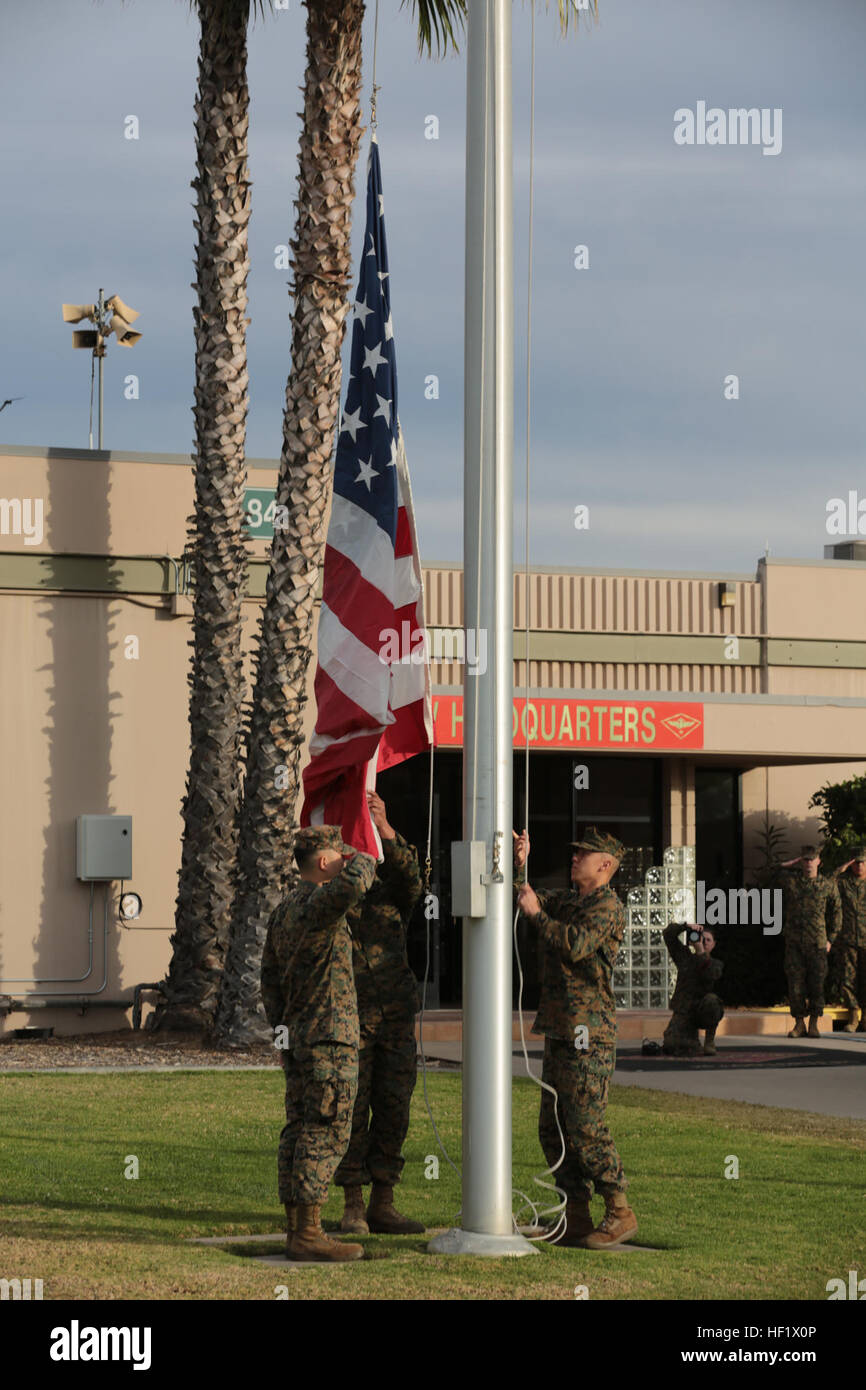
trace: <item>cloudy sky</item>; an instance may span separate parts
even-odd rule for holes
[[[767,544],[775,556],[821,558],[828,498],[866,489],[864,461],[864,248],[866,244],[866,8],[860,0],[735,0],[600,0],[601,24],[562,41],[554,13],[538,12],[530,526],[533,560],[562,565],[749,572]],[[0,344],[0,397],[24,395],[0,416],[0,444],[87,446],[90,355],[72,352],[60,302],[91,302],[101,285],[141,311],[142,340],[132,354],[110,349],[106,370],[105,445],[184,454],[192,445],[193,110],[198,26],[185,0],[31,0],[3,6],[0,30],[2,340]],[[379,123],[402,419],[425,561],[461,558],[465,58],[419,59],[411,19],[394,0],[379,0]],[[250,37],[252,221],[251,225],[249,457],[278,457],[289,342],[288,272],[274,268],[274,247],[289,240],[295,192],[305,10],[294,0],[290,8],[254,25]],[[516,554],[522,554],[530,4],[514,5]],[[698,105],[782,110],[781,152],[766,156],[759,145],[675,144],[675,111]],[[365,107],[369,99],[373,5],[365,21]],[[121,377],[133,369],[140,377],[140,400],[124,400]],[[356,204],[356,251],[363,217],[363,160]],[[139,117],[140,140],[123,139],[124,117]],[[574,507],[590,507],[590,529],[574,530]],[[573,267],[577,244],[589,247],[589,268]],[[439,400],[425,400],[424,381],[439,377]],[[725,400],[724,382],[739,377],[739,400]],[[429,115],[438,116],[438,140],[424,138]]]

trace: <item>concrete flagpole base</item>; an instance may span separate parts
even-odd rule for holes
[[[461,1228],[453,1228],[431,1239],[427,1247],[429,1253],[451,1255],[473,1255],[487,1257],[520,1257],[529,1254],[535,1255],[540,1252],[520,1234],[496,1235],[467,1231]]]

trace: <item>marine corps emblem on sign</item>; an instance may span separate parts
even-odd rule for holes
[[[665,726],[679,739],[683,739],[699,725],[700,721],[683,713],[678,713],[659,721]]]

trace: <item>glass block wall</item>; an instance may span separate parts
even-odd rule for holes
[[[617,1008],[666,1008],[676,979],[676,971],[662,939],[662,931],[672,921],[693,921],[695,909],[695,850],[693,846],[668,847],[663,854],[664,864],[647,869],[644,887],[631,888],[627,893],[626,910],[626,929],[613,975],[613,988]]]

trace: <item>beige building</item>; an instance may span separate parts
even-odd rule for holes
[[[187,683],[190,602],[182,557],[194,492],[188,456],[0,447],[0,701],[3,784],[0,843],[0,1031],[33,1024],[71,1032],[115,1028],[130,1020],[134,986],[160,981],[168,966],[180,851],[180,811],[188,760]],[[818,786],[866,771],[866,557],[840,559],[760,560],[755,575],[552,570],[532,575],[529,587],[529,707],[524,701],[524,579],[515,576],[515,748],[530,742],[530,823],[538,882],[561,881],[566,842],[587,823],[603,824],[622,837],[630,851],[622,886],[639,881],[667,844],[696,844],[698,876],[717,884],[741,882],[759,858],[759,831],[767,818],[785,829],[791,850],[820,831],[807,802]],[[446,658],[463,620],[460,569],[432,566],[425,571],[428,625],[446,648],[433,670],[436,729],[433,878],[446,912],[435,933],[432,1002],[459,1004],[459,927],[447,915],[450,840],[460,835],[462,665]],[[83,815],[131,816],[132,870],[128,881],[83,881],[76,876],[76,819]],[[246,616],[247,650],[255,636],[267,565],[266,509],[277,475],[273,460],[249,460],[249,512],[254,526]],[[414,764],[385,773],[381,784],[395,821],[418,841],[426,834],[427,774]],[[121,887],[139,892],[145,908],[136,923],[121,926],[116,907]],[[522,756],[515,758],[515,815],[524,820]]]

